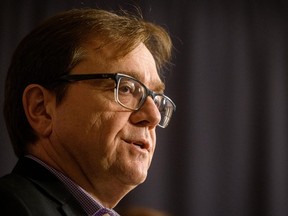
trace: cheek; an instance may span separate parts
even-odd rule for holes
[[[115,143],[118,134],[125,126],[128,123],[131,112],[123,111],[122,107],[110,100],[106,99],[106,97],[96,98],[91,95],[81,93],[82,97],[78,97],[70,94],[65,102],[59,106],[53,120],[54,125],[53,129],[60,142],[67,148],[71,149],[71,147],[77,151],[84,153],[89,157],[93,154],[97,154],[99,156],[107,154],[114,155],[116,146]]]
[[[98,118],[94,118],[94,124],[92,128],[91,127],[92,133],[97,134],[98,140],[99,145],[107,151],[107,153],[113,153],[113,152],[117,146],[117,138],[129,120],[129,116],[128,113],[116,112],[104,112],[106,113],[101,113],[101,114]]]

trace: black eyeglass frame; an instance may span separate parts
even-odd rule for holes
[[[151,97],[155,103],[155,101],[156,96],[161,96],[167,100],[172,104],[174,113],[176,110],[176,106],[174,102],[168,97],[165,95],[161,93],[157,93],[153,91],[148,88],[141,82],[135,78],[131,76],[125,74],[119,73],[103,73],[99,74],[94,73],[96,74],[69,74],[62,76],[56,80],[59,81],[74,82],[86,80],[99,79],[110,79],[114,80],[116,85],[115,88],[115,98],[117,103],[118,103],[125,108],[126,108],[132,111],[136,111],[140,109],[142,107],[146,100],[148,96],[152,96]],[[118,90],[118,85],[119,81],[122,77],[131,79],[137,82],[144,88],[146,93],[144,98],[142,99],[141,100],[137,107],[138,108],[132,108],[128,107],[119,100],[117,92]],[[163,128],[167,127],[172,115],[172,112],[169,118],[168,121],[164,126],[159,124],[157,125]],[[161,117],[162,119],[162,114]]]

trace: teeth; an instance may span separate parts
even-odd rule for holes
[[[143,143],[140,141],[137,143],[130,140],[128,140],[124,141],[130,144],[132,144],[139,147],[139,148],[144,149],[146,148],[145,143]]]
[[[141,148],[143,148],[143,144],[135,143],[133,144],[136,145],[140,147]]]

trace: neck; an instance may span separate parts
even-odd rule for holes
[[[84,171],[75,160],[72,160],[68,157],[61,155],[61,157],[55,157],[55,154],[48,154],[39,144],[40,148],[36,145],[32,144],[28,149],[28,153],[33,156],[37,158],[46,164],[60,172],[67,177],[73,181],[73,182],[81,187],[89,194],[106,208],[114,208],[123,197],[136,186],[132,185],[128,185],[124,184],[119,180],[110,176],[94,176],[89,173],[85,173]],[[53,155],[54,157],[49,156]]]

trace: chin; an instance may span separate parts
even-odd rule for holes
[[[114,169],[114,175],[117,175],[120,180],[127,185],[136,186],[142,183],[146,180],[148,172],[149,164],[148,166],[147,161],[140,161],[130,160],[129,163],[121,164],[124,166],[120,166],[119,167],[120,163],[118,163],[117,169]]]
[[[146,180],[147,175],[147,171],[145,172],[144,173],[141,169],[140,173],[139,171],[129,172],[125,178],[126,178],[127,183],[131,185],[136,186],[142,183]]]

